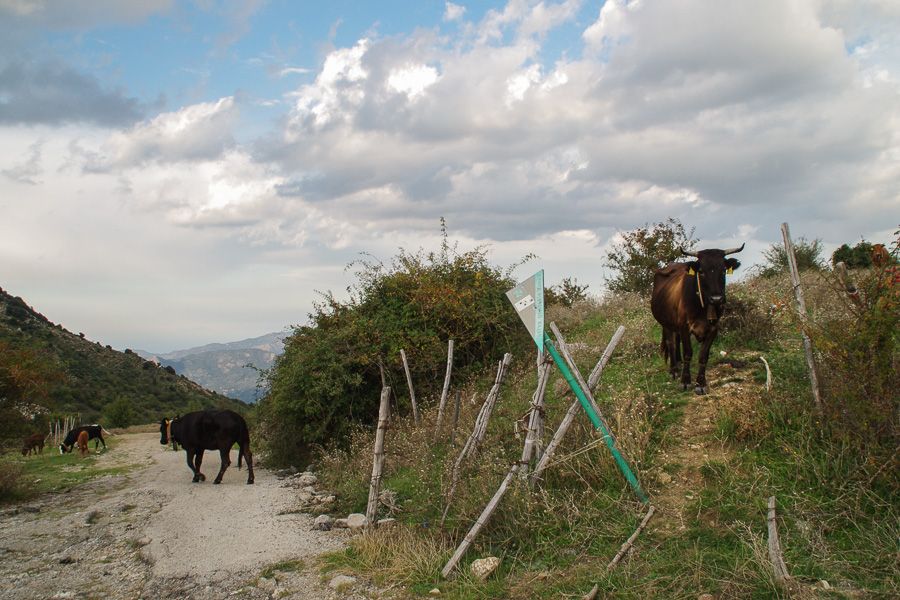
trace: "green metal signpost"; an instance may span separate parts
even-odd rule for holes
[[[507,292],[508,297],[537,345],[539,353],[545,350],[549,353],[596,429],[600,430],[604,440],[619,468],[641,501],[646,504],[649,500],[627,462],[615,446],[615,441],[601,418],[596,412],[563,358],[558,353],[549,335],[544,332],[543,269]]]

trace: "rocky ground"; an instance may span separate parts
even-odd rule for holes
[[[312,516],[302,512],[299,497],[328,500],[327,496],[314,493],[308,476],[281,477],[257,468],[255,485],[246,485],[246,470],[238,471],[234,460],[221,485],[210,484],[219,466],[219,454],[207,452],[203,470],[208,475],[207,483],[193,484],[183,453],[161,448],[157,433],[122,434],[115,449],[97,458],[105,467],[120,464],[135,465],[128,475],[102,478],[58,494],[50,494],[0,511],[0,599],[95,598],[130,599],[144,598],[165,599],[273,598],[315,599],[380,597],[381,593],[351,578],[337,580],[319,574],[316,556],[343,546],[351,533],[343,528],[325,532],[314,527]]]

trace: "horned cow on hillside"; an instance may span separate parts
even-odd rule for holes
[[[74,427],[69,431],[59,447],[61,455],[72,451],[81,432],[86,431],[89,439],[95,439],[95,451],[99,448],[101,443],[106,450],[105,441],[102,434],[104,430],[101,425],[96,424]]]
[[[743,250],[743,246],[724,250],[710,249],[693,252],[682,250],[683,255],[695,257],[696,260],[683,263],[671,263],[656,271],[651,299],[651,312],[663,328],[661,350],[669,366],[672,377],[676,378],[680,369],[683,389],[688,390],[691,384],[690,366],[693,352],[691,334],[701,342],[695,391],[698,395],[707,393],[706,368],[710,348],[718,333],[718,323],[723,313],[726,300],[725,287],[726,273],[730,273],[741,265],[737,259],[725,257]]]
[[[187,464],[194,474],[193,482],[201,482],[207,478],[200,471],[204,450],[219,450],[221,459],[221,467],[213,483],[220,484],[225,471],[231,463],[230,454],[231,447],[237,442],[238,446],[238,468],[241,468],[242,457],[246,459],[249,474],[247,484],[254,484],[254,474],[248,426],[242,416],[230,410],[210,410],[193,412],[172,420],[162,419],[160,424],[161,444],[165,445],[171,442],[176,442],[182,446],[186,452]]]

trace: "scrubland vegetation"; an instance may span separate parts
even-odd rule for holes
[[[601,597],[695,598],[706,592],[720,597],[898,597],[900,589],[896,542],[900,533],[897,460],[900,371],[898,344],[900,289],[891,266],[850,271],[860,291],[853,299],[822,264],[802,274],[811,319],[802,325],[795,312],[790,281],[784,273],[753,274],[728,288],[727,314],[710,358],[710,395],[694,396],[669,379],[659,353],[660,332],[642,295],[623,291],[604,299],[585,298],[584,289],[569,281],[568,292],[580,297],[549,307],[547,317],[563,330],[581,371],[588,374],[619,324],[627,329],[594,394],[623,451],[658,511],[627,557],[611,572],[605,567],[645,513],[584,414],[580,414],[538,486],[517,479],[451,579],[441,579],[441,569],[521,453],[527,416],[536,382],[535,351],[502,294],[513,283],[478,250],[459,256],[446,245],[438,255],[402,253],[389,269],[366,264],[352,303],[342,304],[327,297],[309,328],[298,330],[273,375],[272,396],[263,402],[261,418],[273,456],[287,462],[315,457],[322,480],[338,494],[341,512],[364,512],[368,492],[374,434],[372,428],[383,367],[393,395],[380,516],[395,516],[400,527],[371,531],[353,539],[348,550],[327,557],[327,569],[351,571],[422,596],[437,586],[446,598],[580,597],[598,583]],[[493,381],[497,361],[505,350],[516,356],[479,453],[466,463],[444,527],[439,527],[452,466]],[[455,436],[448,418],[437,432],[436,409],[446,358],[446,340],[455,336],[478,349],[457,355],[451,397],[458,391],[463,399]],[[766,499],[776,495],[784,558],[793,579],[783,586],[774,581],[766,549]],[[545,444],[573,400],[560,376],[554,373],[547,391]],[[315,428],[321,411],[353,416],[355,424],[307,438],[298,434],[292,444],[314,443],[303,448],[283,446],[287,432]],[[824,401],[821,414],[815,410],[800,338],[804,326],[813,341]],[[424,418],[415,426],[397,353],[401,347],[408,353]],[[481,583],[468,574],[468,562],[488,554],[503,558],[500,571]],[[768,392],[762,356],[770,365],[775,385]],[[486,328],[463,335],[458,323],[475,326],[479,320]],[[295,387],[278,387],[286,372],[293,372]],[[465,310],[465,320],[440,320]],[[293,394],[296,406],[278,406]],[[322,394],[315,405],[301,399]],[[299,361],[328,360],[304,367]],[[326,356],[317,360],[311,345]]]

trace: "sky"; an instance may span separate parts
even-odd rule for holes
[[[780,237],[780,223],[789,222],[793,237],[820,238],[828,254],[841,243],[890,242],[900,222],[900,3],[895,0],[576,0],[315,2],[279,0],[0,0],[0,288],[23,298],[53,321],[102,344],[158,352],[247,338],[305,323],[319,292],[332,290],[341,298],[354,280],[352,262],[367,254],[388,263],[399,249],[439,248],[441,217],[461,251],[485,245],[494,264],[509,266],[531,252],[538,256],[515,271],[521,280],[543,267],[549,285],[571,276],[599,295],[605,286],[605,255],[623,232],[672,217],[694,229],[699,248],[747,245],[740,256],[745,274]]]

